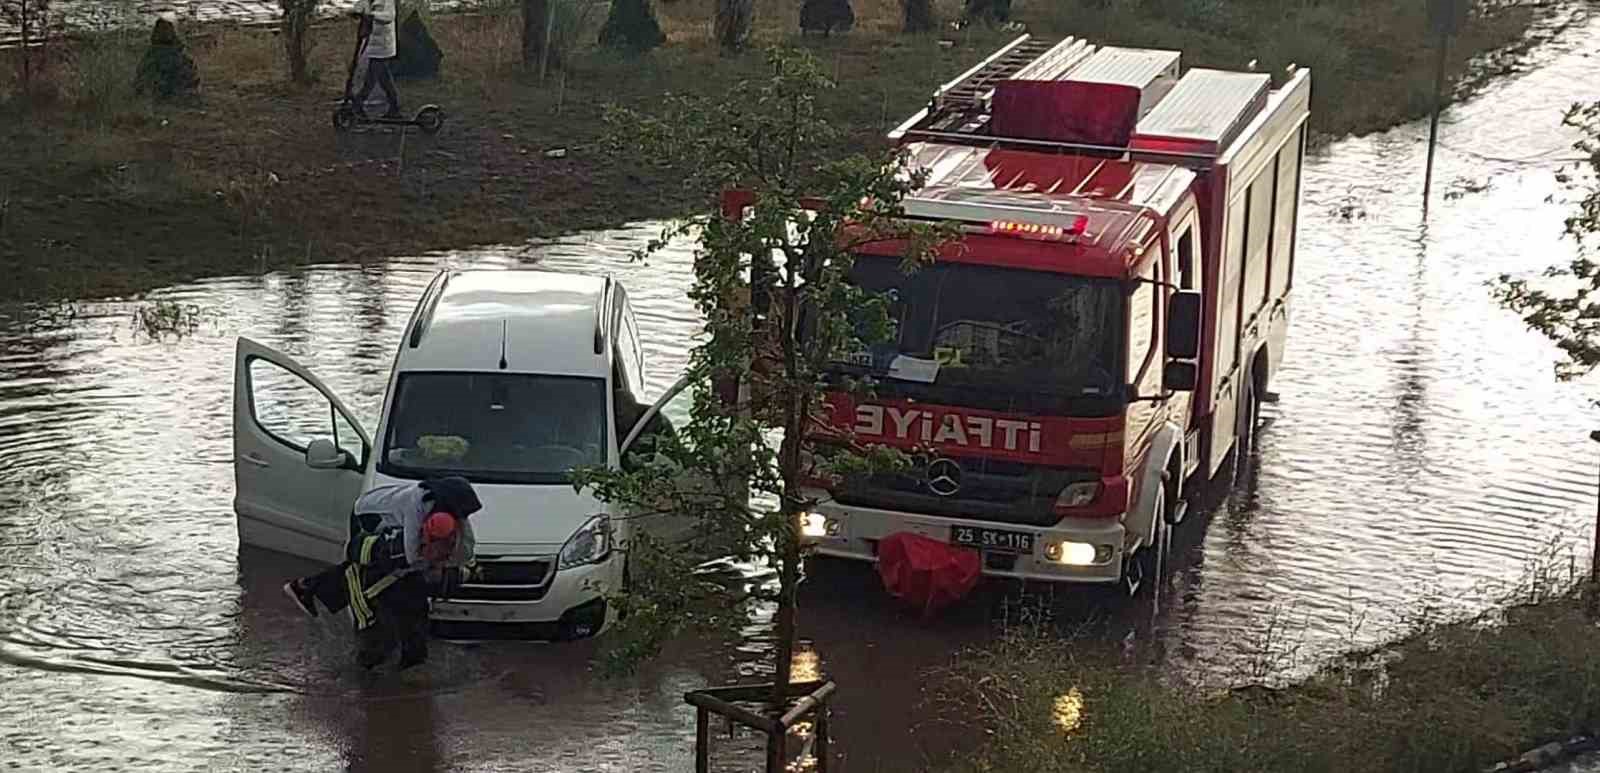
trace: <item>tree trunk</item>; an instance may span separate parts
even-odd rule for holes
[[[796,587],[799,577],[798,543],[790,534],[782,551],[779,574],[780,592],[776,617],[776,655],[773,702],[774,707],[784,706],[788,696],[788,686],[791,680],[796,637]],[[798,512],[791,512],[786,505],[782,516],[789,527],[796,522]]]
[[[784,268],[783,315],[780,336],[783,358],[783,379],[790,381],[791,392],[784,407],[784,435],[779,455],[779,472],[782,482],[780,509],[781,522],[777,547],[779,555],[779,599],[776,622],[776,657],[773,702],[774,708],[785,704],[791,679],[796,633],[796,595],[799,578],[800,547],[798,518],[803,504],[800,493],[804,441],[811,400],[809,385],[797,387],[791,383],[799,371],[810,338],[800,327],[800,294],[797,258],[791,255]]]
[[[537,68],[544,53],[546,29],[550,12],[550,0],[522,0],[523,27],[522,32],[522,62],[525,67]]]
[[[716,0],[716,15],[714,27],[714,35],[720,47],[726,52],[735,52],[742,49],[748,39],[753,22],[754,0]]]
[[[303,45],[304,29],[304,21],[297,12],[292,11],[285,17],[283,35],[291,82],[304,85],[308,80],[306,61]]]
[[[779,597],[775,623],[776,644],[773,707],[785,705],[791,679],[796,636],[796,597],[800,566],[798,520],[801,508],[797,493],[801,469],[801,453],[805,428],[805,418],[809,409],[805,395],[798,395],[790,400],[786,409],[784,438],[780,452],[780,473],[784,482],[780,514],[782,523],[778,547],[779,557]],[[787,345],[789,362],[794,363],[792,332],[784,331],[790,341]]]
[[[903,12],[903,32],[908,33],[919,33],[931,31],[935,26],[934,15],[930,0],[902,0]]]
[[[22,93],[31,97],[32,93],[31,89],[32,63],[30,28],[30,6],[27,0],[23,0],[20,10],[20,20],[22,52]]]
[[[308,84],[311,80],[308,64],[305,41],[307,32],[316,12],[317,0],[280,0],[279,4],[283,15],[281,31],[281,35],[289,71],[290,80],[297,84]]]

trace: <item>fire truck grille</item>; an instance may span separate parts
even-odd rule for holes
[[[1071,482],[1096,479],[1095,471],[1037,467],[977,458],[950,459],[959,468],[954,476],[949,469],[932,469],[903,474],[884,474],[858,477],[846,481],[835,493],[835,499],[842,504],[944,516],[1039,526],[1052,525],[1061,518],[1052,511],[1054,503],[1063,488]]]

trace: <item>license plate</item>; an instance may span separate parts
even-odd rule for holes
[[[956,526],[952,527],[950,540],[953,544],[977,548],[988,551],[1010,553],[1029,553],[1033,552],[1034,534],[977,527]]]

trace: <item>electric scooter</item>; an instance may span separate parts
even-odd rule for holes
[[[353,90],[353,81],[355,70],[372,30],[372,22],[365,20],[358,27],[357,41],[349,67],[343,95],[332,115],[333,128],[340,133],[347,132],[359,126],[382,125],[416,126],[425,134],[434,135],[442,128],[445,118],[444,111],[438,105],[428,104],[420,108],[412,118],[367,117],[357,110]]]

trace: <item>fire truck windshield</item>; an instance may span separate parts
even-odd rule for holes
[[[895,258],[860,256],[855,263],[851,280],[862,289],[891,294],[897,339],[848,356],[840,367],[871,371],[887,383],[923,384],[930,388],[977,388],[1013,395],[1020,392],[1068,397],[1108,398],[1119,391],[1116,354],[1119,350],[1123,296],[1120,285],[1112,280],[941,261],[906,275]]]

